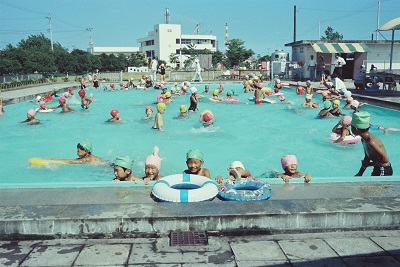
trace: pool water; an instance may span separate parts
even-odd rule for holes
[[[352,177],[359,170],[360,162],[364,155],[361,143],[350,145],[333,144],[328,138],[332,128],[340,118],[324,119],[315,119],[319,109],[309,109],[301,107],[305,97],[295,95],[295,90],[288,88],[282,89],[286,97],[286,101],[294,101],[294,104],[280,103],[276,96],[277,103],[256,105],[248,100],[252,93],[243,93],[242,84],[225,84],[225,92],[232,89],[238,93],[239,103],[216,103],[208,100],[209,94],[197,104],[200,111],[188,114],[188,118],[176,119],[181,104],[190,105],[190,95],[174,96],[163,116],[165,133],[151,129],[153,122],[143,121],[146,106],[151,105],[156,111],[154,102],[160,90],[152,90],[104,91],[89,89],[87,93],[94,93],[94,101],[88,110],[82,109],[79,104],[71,104],[78,112],[62,113],[58,110],[48,113],[38,113],[36,117],[42,121],[37,125],[18,124],[26,118],[26,110],[37,107],[37,103],[27,102],[7,106],[5,115],[0,116],[0,150],[1,154],[0,183],[4,186],[14,186],[35,187],[40,186],[55,187],[67,184],[85,186],[112,185],[113,174],[112,167],[105,165],[98,166],[88,165],[53,165],[42,167],[28,166],[27,159],[34,157],[57,158],[76,158],[76,144],[82,140],[88,139],[92,142],[94,149],[93,154],[110,161],[121,155],[130,155],[135,161],[134,174],[140,176],[144,175],[144,159],[151,154],[155,144],[159,147],[162,160],[161,176],[179,173],[186,169],[186,152],[191,149],[200,149],[204,155],[204,167],[208,168],[213,179],[218,175],[227,176],[226,167],[234,160],[241,160],[245,167],[258,177],[268,177],[272,170],[281,171],[280,157],[288,153],[297,155],[300,172],[311,172],[313,177],[328,178]],[[367,105],[360,108],[371,113],[371,122],[386,127],[400,127],[400,115],[398,111]],[[385,136],[383,131],[370,131],[383,141],[396,175],[400,168],[398,142],[400,138],[400,133],[394,131]],[[214,125],[204,128],[199,122],[199,114],[207,108],[214,113],[216,120]],[[110,110],[117,108],[124,123],[105,123],[110,117]],[[321,95],[315,95],[313,100],[322,103]],[[200,94],[204,89],[204,84],[196,85]],[[368,168],[363,176],[367,176],[372,172],[372,168]],[[211,91],[219,86],[211,84]],[[54,101],[47,106],[54,106],[58,104]],[[345,114],[350,114],[351,110],[344,110]]]

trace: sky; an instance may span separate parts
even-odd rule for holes
[[[9,44],[16,45],[23,39],[42,33],[50,39],[49,23],[51,19],[53,42],[57,42],[70,51],[77,49],[87,50],[91,35],[94,46],[131,47],[139,47],[138,39],[146,36],[146,32],[152,31],[156,24],[165,23],[165,9],[170,8],[170,24],[182,24],[182,34],[193,34],[198,23],[202,34],[212,34],[216,36],[219,50],[224,51],[225,23],[229,26],[229,39],[242,39],[245,47],[262,56],[271,54],[274,50],[279,49],[290,52],[291,48],[284,45],[294,40],[294,8],[296,4],[296,40],[316,40],[325,35],[324,31],[329,27],[342,34],[345,40],[371,40],[379,21],[379,27],[391,20],[400,16],[400,0],[289,0],[163,0],[63,0],[0,0],[0,49],[4,49]],[[378,36],[378,40],[391,40],[391,32],[387,31]],[[399,39],[399,30],[395,35],[395,40]],[[380,5],[380,11],[378,14],[378,1]]]

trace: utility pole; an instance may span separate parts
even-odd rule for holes
[[[376,36],[376,40],[378,40],[378,32],[379,26],[380,12],[380,0],[378,0],[378,8],[377,19],[377,23]]]
[[[85,30],[90,32],[90,42],[89,40],[90,53],[93,54],[93,47],[92,36],[92,32],[93,28],[85,28],[87,29]]]
[[[52,31],[51,18],[51,14],[49,13],[50,14],[46,17],[49,21],[49,30],[50,34],[51,48],[52,52],[54,50],[53,45]]]
[[[296,42],[296,5],[294,5],[294,29],[293,42]]]

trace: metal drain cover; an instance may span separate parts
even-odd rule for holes
[[[175,231],[170,233],[170,246],[197,246],[208,245],[208,239],[207,235],[205,231]]]

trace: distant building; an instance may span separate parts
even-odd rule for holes
[[[108,55],[113,54],[117,56],[119,54],[123,54],[127,56],[130,56],[132,53],[139,52],[139,47],[93,47],[92,50],[93,48],[92,54],[97,55],[103,54],[104,53]],[[88,50],[89,54],[91,51],[90,47]]]
[[[311,55],[314,55],[315,61],[321,55],[324,59],[326,64],[326,68],[332,72],[335,66],[329,65],[333,62],[335,53],[339,53],[346,60],[346,64],[343,68],[343,78],[348,79],[353,79],[359,70],[361,65],[365,65],[368,71],[372,63],[374,65],[381,71],[389,69],[390,57],[390,51],[391,41],[379,40],[338,40],[334,41],[316,40],[302,40],[285,44],[285,46],[292,46],[292,57],[291,61],[295,63],[300,62],[304,62],[304,66],[302,69],[301,67],[302,75],[305,79],[309,79],[309,71],[307,71],[307,63]],[[400,41],[394,41],[392,69],[396,72],[400,71]]]
[[[163,60],[170,64],[169,57],[172,53],[179,55],[179,62],[184,62],[187,57],[181,53],[183,48],[187,47],[187,45],[193,45],[195,50],[202,50],[207,49],[213,52],[217,52],[217,43],[216,36],[211,35],[189,34],[182,34],[180,24],[158,24],[154,26],[154,30],[146,33],[146,37],[136,39],[140,44],[139,50],[146,53],[146,58],[152,58],[154,57],[160,60]]]

